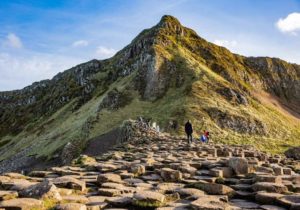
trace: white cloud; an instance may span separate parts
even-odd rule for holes
[[[108,58],[112,56],[116,53],[116,50],[112,48],[108,48],[103,46],[99,46],[96,51],[96,56],[97,54],[98,58],[103,59]]]
[[[58,55],[35,53],[31,54],[27,53],[22,55],[23,56],[7,53],[0,53],[0,91],[16,89],[20,89],[31,84],[31,83],[45,79],[50,79],[59,72],[61,72],[74,66],[84,61],[83,60],[73,57]]]
[[[281,32],[288,33],[295,35],[297,35],[296,31],[300,31],[300,13],[295,13],[297,12],[289,14],[286,18],[281,18],[277,21],[276,25],[277,27]]]
[[[89,42],[85,40],[80,40],[76,41],[72,43],[72,47],[84,47],[89,45]]]
[[[7,38],[7,43],[10,47],[17,48],[22,48],[23,46],[21,39],[16,35],[13,33],[9,33],[6,38]]]
[[[222,46],[228,48],[233,48],[237,46],[237,41],[233,40],[232,41],[224,40],[215,40],[213,43],[217,45]]]

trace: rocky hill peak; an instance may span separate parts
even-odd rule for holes
[[[183,36],[187,34],[187,30],[189,30],[183,26],[179,21],[178,19],[172,16],[168,15],[163,15],[160,21],[155,27],[157,29],[160,31],[161,31],[166,35],[179,35]]]
[[[178,27],[182,27],[182,26],[178,19],[170,15],[166,15],[162,16],[162,17],[160,21],[157,25],[161,27],[172,28]]]

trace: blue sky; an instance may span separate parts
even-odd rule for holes
[[[133,38],[142,30],[156,24],[164,14],[172,15],[178,18],[182,24],[193,29],[202,37],[209,41],[226,47],[236,53],[249,56],[263,56],[278,57],[288,61],[300,64],[300,0],[181,0],[82,0],[0,0],[0,91],[6,90],[19,89],[39,80],[52,78],[56,74],[77,64],[94,58],[101,59],[111,57],[114,53],[130,43]]]

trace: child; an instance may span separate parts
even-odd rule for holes
[[[200,140],[202,143],[206,143],[207,142],[207,138],[206,134],[205,136],[206,132],[204,129],[202,136],[201,134]]]
[[[200,141],[203,143],[205,143],[207,140],[206,136],[203,134],[202,136],[201,134]]]
[[[209,143],[209,133],[210,135],[209,131],[206,131],[205,134],[204,134],[207,140],[207,143]]]

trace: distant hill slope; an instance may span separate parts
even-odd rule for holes
[[[26,149],[26,155],[51,159],[54,155],[59,155],[66,142],[75,142],[83,148],[88,140],[108,132],[119,126],[126,119],[141,116],[149,118],[158,123],[163,130],[173,133],[183,134],[182,124],[188,119],[192,119],[197,137],[203,129],[210,129],[213,141],[240,144],[251,144],[261,149],[273,152],[281,152],[288,147],[300,144],[300,66],[276,58],[260,57],[246,57],[234,54],[225,48],[213,44],[201,38],[192,30],[181,25],[177,19],[171,16],[163,16],[160,22],[154,27],[144,30],[127,46],[110,59],[104,60],[93,60],[79,65],[56,75],[53,79],[37,82],[21,90],[0,92],[0,160],[6,159],[13,156]]]

